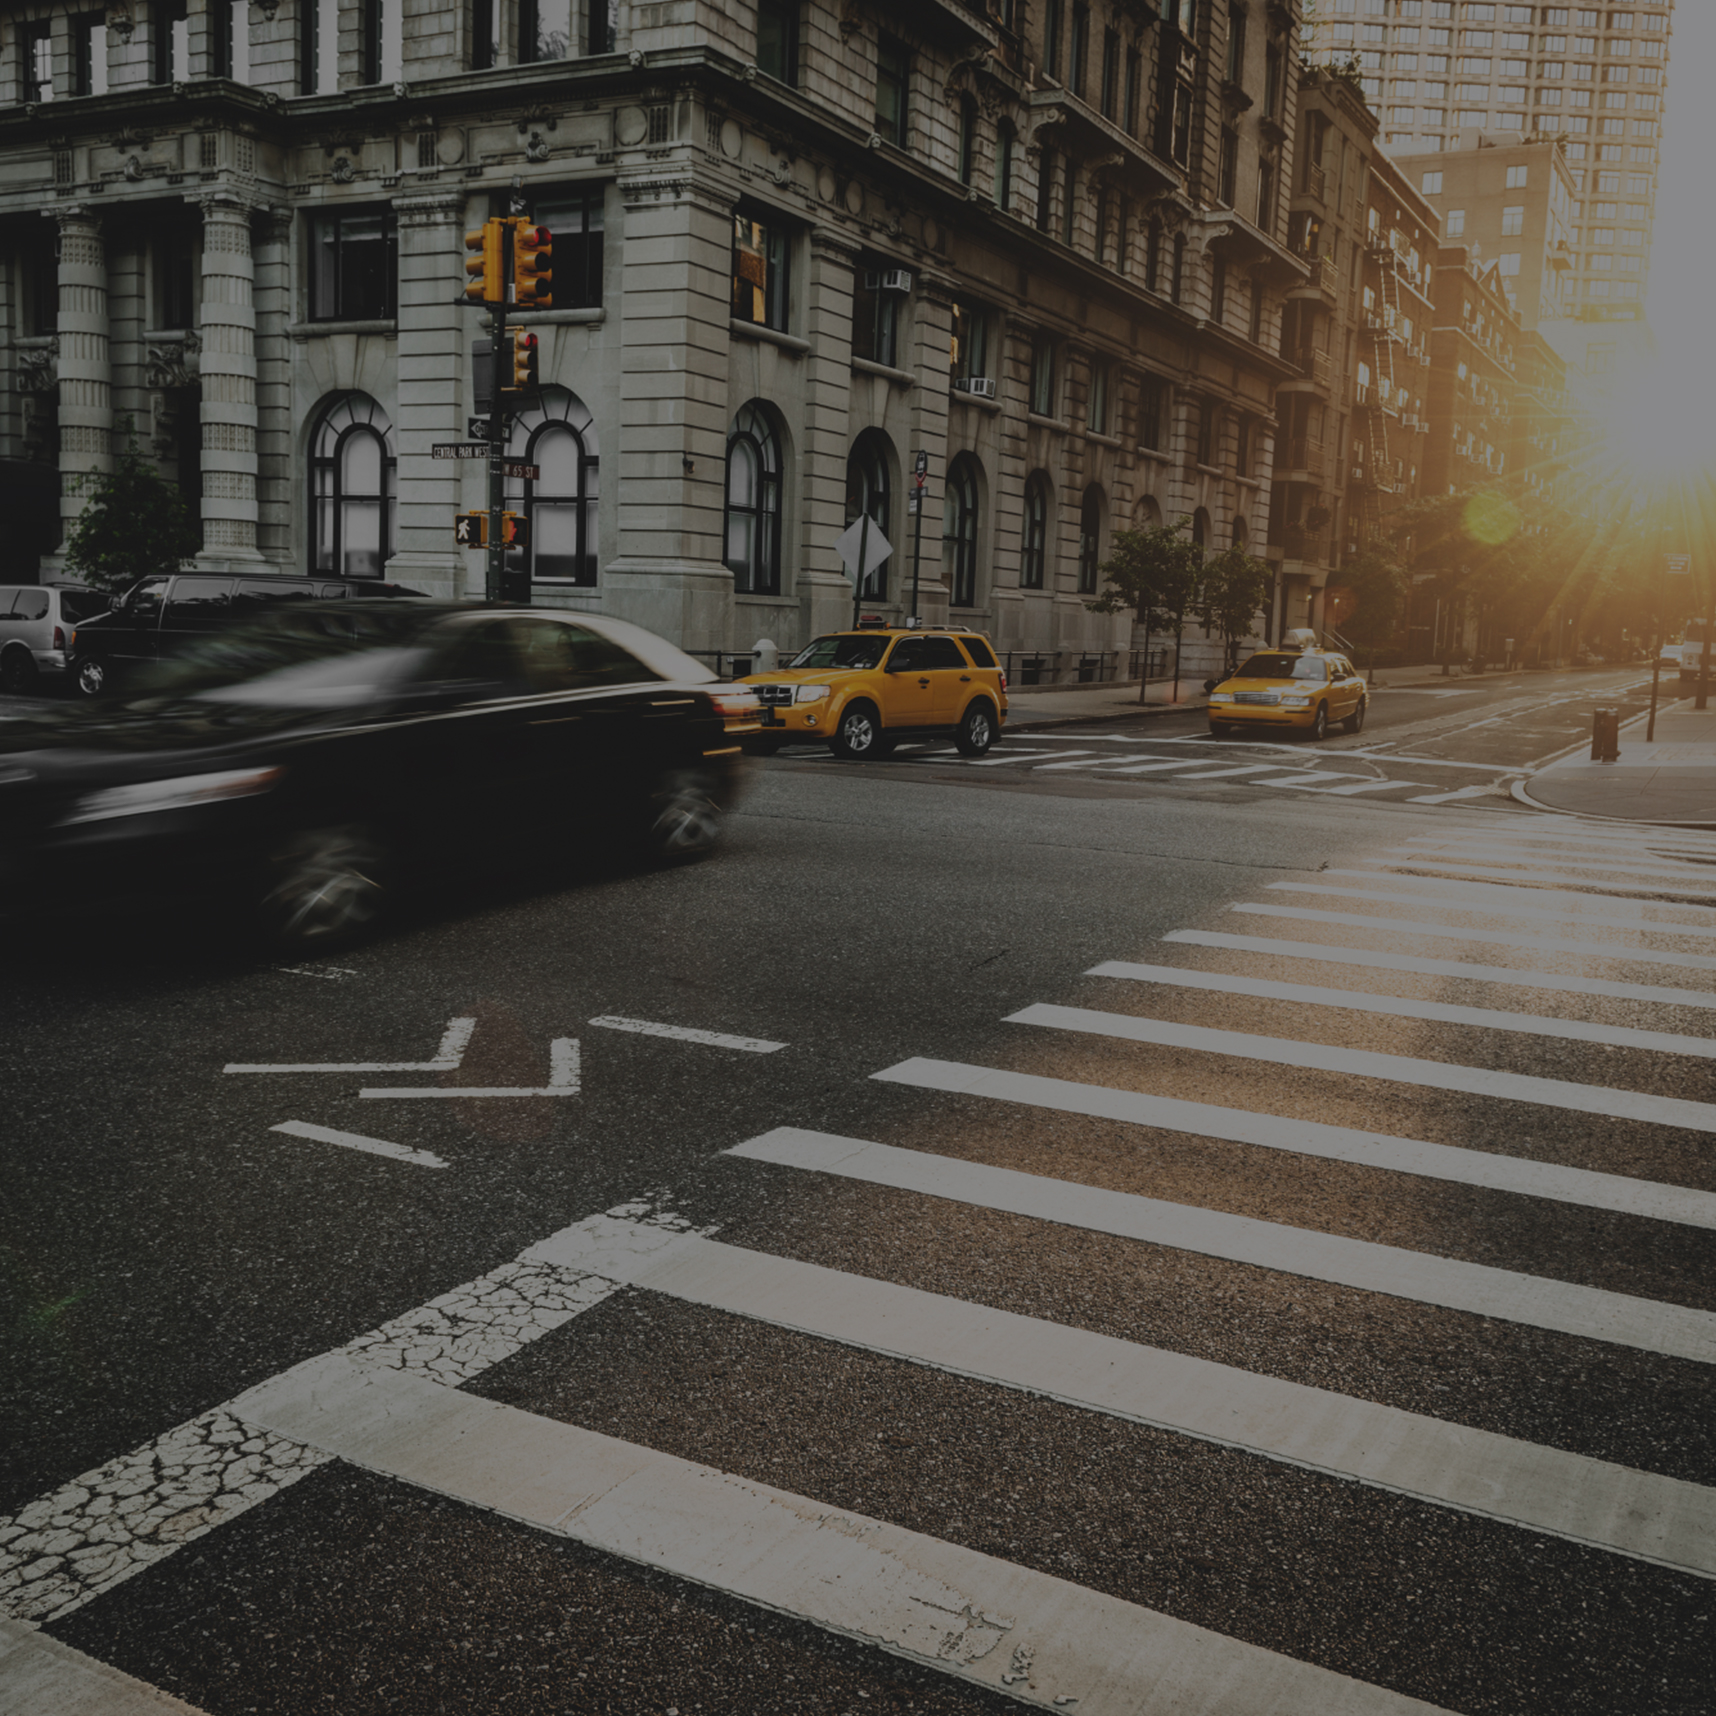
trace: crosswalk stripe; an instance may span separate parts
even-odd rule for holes
[[[591,1548],[792,1617],[1041,1709],[1069,1708],[1085,1716],[1274,1716],[1285,1708],[1335,1716],[1440,1716],[1436,1707],[989,1555],[660,1452],[404,1375],[335,1359],[314,1361],[253,1392],[242,1401],[247,1422],[292,1427],[290,1433],[362,1468],[577,1541]]]
[[[1495,791],[1494,785],[1490,783],[1475,785],[1468,785],[1451,791],[1418,795],[1408,802],[1414,803],[1441,804],[1473,797],[1488,795]]]
[[[1658,865],[1638,862],[1637,858],[1619,852],[1611,859],[1588,855],[1547,855],[1523,848],[1496,844],[1462,844],[1455,856],[1487,858],[1499,862],[1541,865],[1547,874],[1564,875],[1585,872],[1604,874],[1624,869],[1628,874],[1680,878],[1699,875],[1698,867],[1687,865]],[[1432,861],[1440,862],[1442,854],[1425,852],[1415,846],[1388,848],[1388,856],[1405,858],[1416,865]]]
[[[1513,916],[1516,905],[1535,900],[1542,902],[1569,902],[1584,905],[1616,905],[1624,902],[1599,898],[1602,893],[1618,891],[1597,886],[1562,889],[1499,884],[1492,881],[1462,880],[1452,875],[1416,875],[1401,873],[1400,867],[1379,866],[1369,869],[1329,867],[1322,875],[1389,883],[1406,889],[1418,884],[1417,898],[1449,904],[1491,899]],[[1689,910],[1711,910],[1694,902],[1641,900],[1640,904],[1675,904]]]
[[[762,1054],[776,1052],[788,1046],[784,1043],[693,1028],[665,1024],[622,1016],[606,1015],[590,1019],[590,1025],[628,1033]]]
[[[1086,974],[1210,992],[1284,1001],[1309,1006],[1341,1008],[1363,1012],[1698,1057],[1716,1059],[1716,1039],[1506,1010],[1474,1007],[1241,975],[1123,961],[1107,961],[1089,969]]]
[[[965,766],[978,767],[991,767],[1045,761],[1055,758],[1066,758],[1090,754],[1082,750],[1072,751],[1018,752],[985,757],[964,759]]]
[[[28,1623],[0,1618],[0,1678],[4,1683],[0,1706],[7,1716],[202,1716],[198,1708],[61,1642]]]
[[[1184,770],[1187,766],[1187,759],[1181,758],[1135,763],[1116,767],[1105,764],[1105,772],[1130,775],[1169,770]]]
[[[696,1236],[661,1245],[652,1231],[647,1255],[629,1250],[629,1223],[595,1216],[525,1254],[715,1310],[1222,1445],[1716,1579],[1716,1489],[1054,1322]],[[317,1445],[302,1425],[267,1424]],[[244,1396],[231,1409],[247,1419]]]
[[[1335,896],[1357,901],[1410,905],[1419,908],[1532,920],[1583,928],[1611,928],[1633,933],[1651,933],[1709,939],[1716,938],[1716,926],[1647,917],[1643,914],[1651,909],[1701,910],[1705,908],[1638,901],[1632,908],[1633,915],[1619,917],[1526,905],[1512,897],[1495,904],[1484,903],[1488,895],[1439,895],[1421,891],[1407,892],[1283,881],[1268,884],[1269,891]],[[1489,884],[1453,884],[1457,888],[1487,889]],[[1397,877],[1387,879],[1409,884],[1421,878]],[[1625,907],[1626,902],[1602,900],[1597,904]],[[1498,890],[1509,897],[1518,894],[1517,890]]]
[[[837,1176],[1212,1257],[1477,1315],[1706,1363],[1716,1361],[1716,1317],[1713,1313],[1335,1235],[867,1141],[785,1126],[734,1147],[726,1155]]]
[[[1627,947],[1619,944],[1531,934],[1515,934],[1358,913],[1253,902],[1232,903],[1228,909],[1243,914],[1384,930],[1396,935],[1405,934],[1488,945],[1518,947],[1541,952],[1560,952],[1703,971],[1716,970],[1716,956]],[[1623,925],[1628,929],[1665,927],[1648,925]],[[1343,890],[1314,890],[1335,894]],[[1431,902],[1415,901],[1420,907]],[[1515,914],[1545,916],[1553,914]]]
[[[1098,768],[1107,769],[1114,766],[1147,761],[1152,756],[1148,752],[1134,755],[1123,754],[1118,757],[1104,754],[1086,755],[1079,759],[1070,761],[1046,763],[1035,765],[1042,772],[1051,772]]]
[[[1231,767],[1221,767],[1182,774],[1176,778],[1186,780],[1205,780],[1235,777],[1253,774],[1275,772],[1282,767],[1279,763],[1264,764],[1250,764]],[[1179,759],[1178,766],[1185,768],[1184,759]]]
[[[1517,883],[1520,879],[1518,871],[1494,866],[1451,864],[1438,859],[1407,859],[1378,865],[1378,873],[1388,874],[1409,865],[1419,870],[1431,870],[1451,876],[1478,878],[1496,878]],[[1549,867],[1542,873],[1548,878],[1565,877],[1570,881],[1576,881],[1580,891],[1597,894],[1657,896],[1667,891],[1666,884],[1645,882],[1633,884],[1582,879],[1563,868]],[[1689,886],[1674,888],[1675,893],[1690,894],[1716,901],[1716,889]]]
[[[1716,1104],[1396,1055],[1051,1004],[1034,1004],[1006,1017],[1011,1022],[1387,1081],[1669,1126],[1716,1134]]]
[[[1296,1118],[992,1068],[915,1057],[872,1075],[876,1080],[1249,1145],[1705,1229],[1716,1229],[1716,1193]]]
[[[1408,972],[1482,982],[1705,1009],[1716,1009],[1716,992],[1604,980],[1454,960],[1394,954],[1327,944],[1195,930],[1178,930],[1162,936],[1164,942],[1260,954],[1275,958],[1304,959],[1371,969]]]

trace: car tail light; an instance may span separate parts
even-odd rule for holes
[[[1008,689],[1008,680],[1006,672],[1003,668],[1000,673],[1000,690],[1004,695]]]
[[[53,649],[64,652],[66,645],[64,629],[57,624],[53,631]]]

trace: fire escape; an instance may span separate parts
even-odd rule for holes
[[[1390,448],[1390,418],[1399,415],[1396,404],[1399,394],[1394,348],[1403,341],[1400,289],[1397,272],[1399,241],[1396,235],[1372,232],[1367,239],[1367,256],[1377,267],[1379,279],[1376,304],[1365,312],[1365,331],[1373,346],[1373,378],[1368,387],[1361,387],[1358,401],[1363,425],[1362,461],[1352,473],[1358,492],[1360,519],[1367,538],[1380,528],[1382,494],[1397,492],[1403,480],[1404,462]]]

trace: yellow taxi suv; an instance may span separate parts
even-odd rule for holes
[[[1210,733],[1224,738],[1252,728],[1285,727],[1306,731],[1312,740],[1321,740],[1337,720],[1347,732],[1356,734],[1363,728],[1368,701],[1365,683],[1344,655],[1315,648],[1300,650],[1270,650],[1251,655],[1234,676],[1218,683],[1208,682]]]
[[[756,691],[762,734],[753,747],[769,753],[785,744],[826,742],[837,757],[867,761],[888,755],[902,738],[951,737],[962,756],[981,757],[995,744],[1007,714],[1006,677],[989,642],[978,633],[960,628],[913,628],[861,623],[857,629],[819,636],[780,669],[740,681]]]

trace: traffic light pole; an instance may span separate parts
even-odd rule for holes
[[[506,309],[513,276],[513,250],[510,227],[501,248],[502,264],[501,297],[492,307],[493,371],[489,428],[488,489],[488,516],[485,579],[485,601],[496,604],[501,600],[506,546],[504,539],[505,461],[508,416],[506,408],[507,391],[503,386],[503,363],[510,361],[506,349]]]

